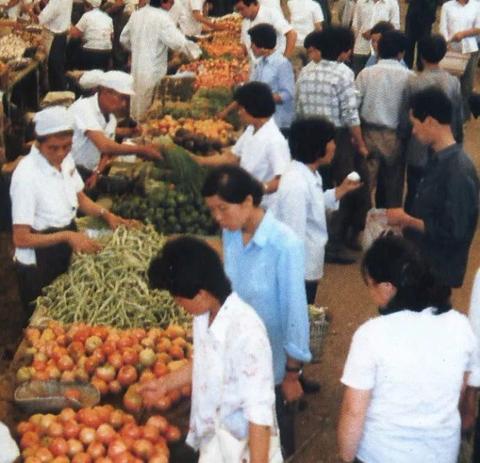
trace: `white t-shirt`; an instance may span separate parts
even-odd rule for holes
[[[73,0],[50,0],[38,16],[39,24],[43,26],[50,31],[56,34],[67,32],[70,26],[73,4]]]
[[[240,158],[240,166],[246,170],[261,183],[272,180],[275,176],[282,175],[288,166],[290,159],[290,153],[287,141],[283,136],[274,121],[273,116],[258,130],[254,133],[254,127],[250,125],[245,130],[232,149],[233,154]],[[276,193],[264,195],[262,204],[265,208],[272,204],[275,199]]]
[[[80,99],[70,106],[69,111],[74,120],[74,132],[72,148],[72,154],[76,164],[85,167],[86,169],[93,170],[97,167],[100,160],[101,153],[95,145],[86,134],[87,131],[98,131],[103,132],[109,139],[114,139],[117,124],[117,120],[113,114],[109,114],[109,120],[107,121],[101,111],[98,102],[98,93],[92,96],[87,98]]]
[[[180,31],[181,30],[185,35],[190,36],[200,35],[202,31],[202,24],[195,19],[193,15],[193,11],[198,11],[203,13],[203,6],[206,0],[181,0],[183,7],[183,13],[178,17]]]
[[[215,432],[215,420],[218,418],[223,426],[238,439],[248,438],[248,422],[260,425],[274,426],[273,410],[275,401],[271,347],[264,324],[253,308],[244,302],[236,293],[232,293],[223,304],[209,327],[209,312],[193,318],[193,335],[196,354],[193,361],[192,402],[190,421],[190,431],[187,437],[187,443],[196,449],[204,445]]]
[[[469,317],[472,327],[474,333],[476,337],[479,344],[480,344],[480,268],[476,274],[472,290],[469,312]],[[480,370],[478,375],[474,375],[478,372],[471,372],[469,384],[474,385],[480,383]]]
[[[371,401],[368,407],[362,436],[357,453],[358,459],[370,463],[456,463],[460,440],[460,420],[458,405],[464,373],[478,369],[479,359],[478,345],[467,318],[455,310],[451,310],[441,315],[434,315],[433,310],[429,308],[418,313],[406,310],[372,319],[363,324],[354,335],[341,381],[347,386],[362,390],[371,390]]]
[[[9,430],[5,424],[0,423],[0,463],[13,463],[20,456],[20,452],[18,447],[15,441],[12,437]]]
[[[480,2],[473,0],[464,5],[455,0],[450,0],[443,4],[441,10],[439,27],[439,31],[448,42],[455,33],[467,30],[473,28],[480,28]],[[477,37],[473,36],[465,38],[459,42],[451,42],[449,45],[455,50],[464,53],[470,53],[478,50]]]
[[[310,33],[314,31],[316,23],[324,22],[324,17],[320,4],[313,0],[289,0],[288,5],[290,12],[290,22],[293,28],[297,33],[297,37],[296,46],[303,47],[305,37]]]
[[[78,199],[77,194],[83,190],[84,185],[75,167],[73,157],[68,153],[61,165],[61,171],[56,170],[39,151],[36,147],[32,146],[30,154],[20,161],[12,176],[10,191],[12,206],[12,224],[17,225],[28,225],[36,231],[41,231],[51,227],[60,228],[69,225],[76,215],[78,207]],[[33,248],[15,248],[15,259],[25,265],[32,265],[36,263],[35,252]]]
[[[76,26],[83,34],[84,48],[94,50],[112,50],[113,22],[110,16],[97,8],[94,9],[83,14]]]
[[[292,160],[288,167],[282,175],[274,203],[270,207],[275,217],[290,227],[305,245],[305,279],[309,281],[319,280],[323,275],[325,246],[328,239],[328,234],[326,220],[326,209],[335,210],[340,206],[335,197],[335,188],[323,192],[322,179],[318,172],[313,172],[304,164],[296,160]]]
[[[282,12],[275,8],[266,7],[260,4],[256,17],[252,20],[244,18],[242,22],[241,31],[241,41],[245,46],[249,53],[250,59],[255,60],[250,48],[251,41],[248,32],[249,29],[258,24],[265,23],[272,25],[275,29],[277,34],[277,41],[276,50],[279,50],[282,54],[285,50],[286,42],[285,34],[291,30],[292,30],[292,26],[287,22]]]

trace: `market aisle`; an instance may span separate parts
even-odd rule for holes
[[[307,368],[308,377],[317,377],[323,386],[319,395],[308,396],[309,408],[300,414],[297,428],[299,446],[303,442],[305,447],[294,459],[293,463],[334,463],[339,461],[336,457],[336,442],[335,429],[342,392],[342,387],[339,381],[341,375],[353,332],[363,322],[376,314],[376,307],[370,302],[366,288],[362,281],[358,264],[348,266],[330,265],[326,264],[325,276],[320,286],[317,303],[328,307],[333,318],[325,344],[321,363]],[[474,276],[480,265],[480,233],[478,228],[471,248],[467,273],[463,288],[454,291],[453,297],[454,307],[463,312],[468,310],[470,295]],[[470,121],[467,128],[465,148],[474,160],[478,172],[480,170],[480,120]]]

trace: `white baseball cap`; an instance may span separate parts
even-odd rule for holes
[[[133,86],[134,81],[132,76],[124,72],[120,71],[108,71],[102,76],[100,84],[103,87],[108,88],[114,90],[119,93],[127,95],[134,95],[135,93]]]
[[[84,72],[80,78],[78,83],[83,89],[88,90],[96,87],[100,85],[104,74],[106,74],[101,70],[96,69]]]
[[[35,123],[35,131],[38,136],[44,136],[54,134],[65,131],[73,130],[73,118],[64,106],[51,106],[35,114],[33,119]]]

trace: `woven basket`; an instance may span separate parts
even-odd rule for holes
[[[324,340],[327,333],[329,324],[326,318],[326,313],[324,308],[315,306],[309,306],[310,328],[310,350],[312,355],[312,359],[311,363],[319,363],[323,347]]]

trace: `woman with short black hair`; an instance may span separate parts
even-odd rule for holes
[[[367,321],[355,332],[341,381],[346,385],[338,428],[339,453],[344,462],[359,461],[365,463],[407,463],[414,462],[456,463],[458,455],[461,429],[458,403],[466,385],[479,387],[479,353],[477,343],[467,318],[450,307],[450,288],[438,284],[420,253],[411,243],[398,236],[386,236],[376,240],[366,254],[362,266],[362,272],[372,300],[379,306],[380,316]]]

